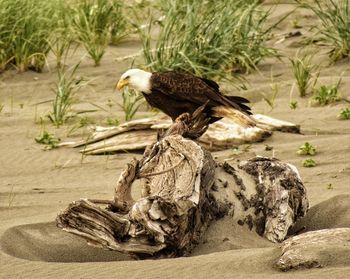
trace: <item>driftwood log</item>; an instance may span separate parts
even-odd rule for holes
[[[136,258],[158,257],[173,257],[188,254],[201,237],[206,228],[217,218],[230,214],[235,222],[252,230],[274,242],[283,241],[289,228],[293,225],[297,218],[304,215],[308,207],[306,193],[296,168],[275,159],[257,157],[244,162],[237,162],[232,164],[215,162],[210,153],[195,141],[183,136],[199,136],[207,130],[205,119],[199,119],[199,122],[186,117],[174,123],[166,133],[155,143],[146,149],[142,159],[131,161],[120,176],[115,189],[114,199],[110,201],[90,200],[84,199],[72,203],[57,218],[57,225],[64,230],[78,235],[86,239],[89,243],[97,246],[130,254]],[[136,179],[141,180],[141,199],[134,201],[131,195],[131,187]]]
[[[74,142],[65,142],[60,144],[60,146],[78,147],[83,148],[79,151],[87,155],[94,155],[110,153],[121,151],[144,149],[153,144],[157,137],[157,132],[163,129],[167,129],[171,126],[172,122],[169,117],[158,117],[138,119],[126,122],[116,127],[93,127],[94,132],[85,140]],[[300,128],[298,125],[259,114],[255,114],[253,117],[257,122],[257,126],[247,128],[239,125],[229,119],[223,119],[210,125],[207,131],[200,137],[196,140],[204,147],[210,151],[222,150],[243,144],[258,142],[262,141],[272,135],[273,131],[277,131],[293,133],[300,133]]]
[[[283,242],[281,246],[282,254],[276,263],[277,268],[283,271],[287,271],[293,269],[297,269],[328,266],[335,265],[342,265],[340,264],[348,265],[350,261],[350,228],[336,228],[334,229],[327,229],[307,232],[297,236],[292,237]]]

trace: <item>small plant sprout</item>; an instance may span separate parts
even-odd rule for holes
[[[123,104],[119,106],[123,109],[125,116],[125,121],[128,121],[132,119],[139,108],[144,102],[143,96],[135,91],[133,90],[129,90],[126,86],[122,94],[123,102]]]
[[[278,95],[279,91],[279,87],[278,83],[274,83],[274,82],[270,84],[271,92],[270,94],[262,93],[261,92],[264,101],[268,104],[271,110],[273,110],[275,107],[275,102],[276,98]]]
[[[313,159],[309,158],[310,159],[306,159],[302,161],[302,165],[305,167],[315,167],[316,165],[316,163]]]
[[[308,142],[306,142],[301,146],[300,146],[298,151],[297,152],[298,155],[310,155],[312,156],[316,154],[316,148]]]
[[[313,99],[318,105],[323,106],[333,103],[339,100],[340,99],[338,95],[338,89],[340,85],[341,79],[340,79],[337,84],[329,85],[323,85],[317,89],[314,90],[314,94]]]
[[[121,123],[120,122],[118,118],[108,117],[106,119],[106,124],[110,126],[117,126]]]
[[[289,103],[289,107],[293,110],[297,109],[298,105],[298,102],[296,101],[292,101]]]
[[[300,55],[296,54],[298,55],[290,60],[292,64],[293,75],[294,75],[299,92],[299,96],[302,97],[306,96],[306,95],[311,84],[311,81],[313,77],[313,75],[316,71],[318,67],[317,65],[312,64],[312,56],[307,54]],[[317,79],[317,77],[314,82],[314,84],[316,83]]]
[[[338,114],[338,119],[343,120],[349,120],[350,118],[350,107],[342,109],[339,115]],[[1,105],[0,107],[0,112],[1,110]]]
[[[60,142],[60,139],[55,137],[54,135],[45,130],[43,130],[41,134],[37,137],[35,139],[36,142],[42,144],[46,145],[46,148],[44,149],[53,149],[58,147],[58,143]]]

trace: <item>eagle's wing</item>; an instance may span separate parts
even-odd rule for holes
[[[152,88],[161,92],[164,94],[176,99],[194,103],[198,105],[202,105],[208,101],[209,101],[208,105],[211,107],[224,106],[231,107],[249,115],[251,113],[249,107],[243,104],[250,102],[248,100],[242,97],[234,96],[223,96],[219,90],[219,85],[215,82],[211,80],[196,77],[189,74],[174,72],[165,72],[161,73],[153,73],[151,78]]]

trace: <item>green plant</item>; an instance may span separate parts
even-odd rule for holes
[[[273,26],[268,26],[267,19],[270,12],[262,10],[258,1],[229,0],[213,1],[208,0],[200,1],[185,0],[179,1],[171,1],[161,0],[159,4],[161,8],[161,12],[164,16],[161,21],[152,18],[149,23],[148,28],[138,28],[142,43],[145,68],[155,71],[175,70],[189,72],[208,78],[227,77],[229,73],[241,70],[250,70],[255,69],[257,64],[264,58],[278,56],[277,51],[266,44]],[[152,35],[156,24],[159,31],[155,44],[153,44]]]
[[[278,84],[273,82],[273,83],[270,84],[270,86],[272,93],[269,94],[269,95],[263,92],[261,94],[263,98],[264,102],[265,101],[270,107],[272,111],[275,107],[275,101],[277,96],[279,92],[279,88]]]
[[[55,98],[53,102],[53,110],[48,116],[52,123],[57,127],[58,127],[65,123],[69,117],[68,114],[71,108],[73,101],[74,94],[83,86],[82,80],[78,81],[75,78],[75,74],[79,66],[79,62],[71,69],[67,70],[63,67],[59,67],[57,70],[58,80],[55,87],[54,91],[55,95]]]
[[[298,102],[296,101],[292,101],[289,103],[289,107],[294,110],[297,109],[298,105]]]
[[[316,162],[312,159],[306,159],[302,161],[302,165],[305,167],[314,167],[316,166]]]
[[[311,62],[312,56],[310,55],[304,54],[302,55],[298,55],[290,60],[290,61],[292,65],[293,74],[296,80],[296,83],[299,91],[299,95],[302,97],[306,96],[308,88],[310,87],[312,77],[318,67]],[[317,79],[316,77],[314,84],[316,83]]]
[[[106,119],[106,124],[110,126],[117,126],[121,123],[120,122],[118,118],[108,117]]]
[[[73,12],[72,25],[74,30],[78,37],[78,39],[84,46],[90,56],[94,61],[96,66],[100,64],[100,62],[111,39],[111,37],[116,41],[125,30],[126,26],[121,10],[121,1],[99,0],[79,0],[77,5],[73,6]]]
[[[344,57],[349,57],[350,53],[350,15],[349,0],[340,0],[336,1],[332,0],[316,0],[311,3],[301,0],[297,0],[302,6],[311,10],[320,19],[321,23],[315,26],[320,42],[327,45],[331,48],[330,57],[334,62]]]
[[[53,33],[56,27],[56,22],[53,18],[57,9],[57,5],[60,0],[54,0],[50,1],[42,0],[1,0],[0,5],[0,69],[4,70],[9,64],[13,65],[20,72],[30,69],[41,71],[45,64],[46,56],[50,50],[49,36]]]
[[[87,126],[91,124],[95,124],[95,121],[92,119],[86,116],[81,117],[80,115],[78,118],[78,121],[71,126],[68,130],[67,135],[67,137],[71,136],[72,134],[78,130]]]
[[[306,142],[301,146],[300,146],[298,151],[297,152],[298,155],[310,155],[312,156],[316,154],[316,149],[313,145],[308,142]]]
[[[47,147],[47,149],[53,149],[58,147],[58,143],[60,142],[60,139],[55,137],[54,135],[45,130],[43,130],[41,134],[37,137],[35,139],[36,142],[42,144],[46,145]]]
[[[122,105],[119,106],[123,109],[125,116],[125,121],[128,121],[132,119],[140,106],[144,103],[144,99],[142,95],[133,90],[130,90],[126,87],[123,91],[122,95],[123,101]]]
[[[350,119],[350,107],[342,109],[338,117],[341,120],[346,120]],[[0,110],[1,112],[1,108]]]
[[[71,29],[72,22],[71,22],[73,14],[72,10],[69,4],[64,1],[59,1],[57,9],[53,21],[56,21],[56,27],[55,31],[51,33],[49,40],[50,45],[50,49],[53,54],[56,58],[57,67],[61,67],[64,63],[74,41],[74,35]]]
[[[315,100],[318,105],[324,106],[337,101],[338,99],[339,101],[338,90],[341,80],[339,80],[337,84],[333,85],[323,85],[317,89],[314,90],[314,93],[313,100]]]

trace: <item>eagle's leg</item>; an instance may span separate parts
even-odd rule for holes
[[[207,103],[206,103],[196,109],[192,114],[188,113],[183,113],[176,118],[174,122],[164,135],[165,136],[173,135],[178,134],[176,135],[181,135],[186,138],[195,139],[199,138],[203,134],[205,133],[208,128],[208,125],[210,121],[210,117],[204,111],[206,107]]]

